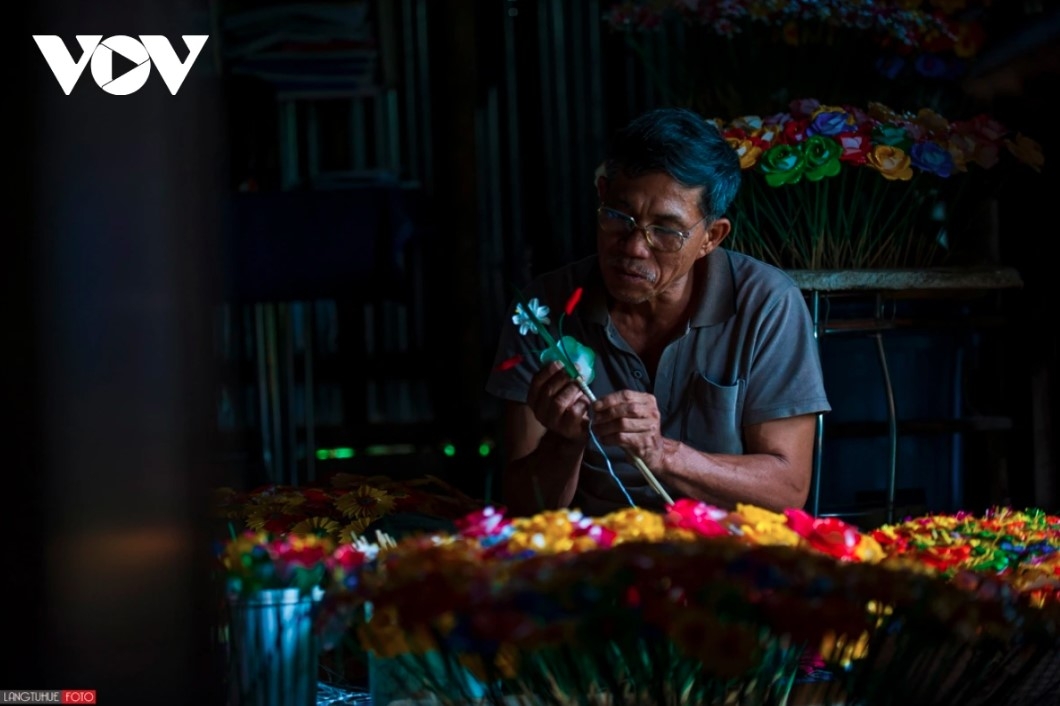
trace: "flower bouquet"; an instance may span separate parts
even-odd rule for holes
[[[730,511],[682,499],[660,514],[632,507],[595,519],[571,510],[545,512],[531,517],[507,518],[503,509],[490,507],[458,521],[459,532],[407,538],[362,566],[357,587],[347,598],[373,604],[373,618],[356,628],[363,646],[379,658],[399,661],[405,667],[407,696],[452,704],[481,703],[566,704],[779,704],[795,702],[881,704],[1003,703],[1021,687],[1019,678],[1060,653],[1060,617],[1052,600],[1033,607],[998,576],[976,575],[974,581],[941,581],[930,573],[888,563],[886,552],[873,536],[833,518],[813,518],[798,509],[781,514],[746,505]],[[814,661],[827,667],[832,679],[806,681],[803,665]]]
[[[346,635],[348,624],[354,619],[345,603],[334,598],[356,586],[358,570],[366,560],[376,557],[379,547],[364,540],[338,545],[333,539],[309,534],[274,535],[267,532],[246,530],[219,544],[217,573],[223,584],[224,601],[218,616],[219,639],[228,666],[230,699],[232,706],[301,706],[314,702],[320,670],[320,650],[331,648]]]
[[[734,225],[731,247],[787,269],[810,269],[925,267],[946,264],[959,249],[957,240],[965,224],[961,220],[976,202],[1000,188],[1000,180],[990,178],[1014,165],[1040,171],[1044,160],[1038,143],[984,115],[961,121],[951,121],[926,108],[914,114],[898,112],[880,103],[869,103],[866,108],[848,105],[824,105],[814,99],[792,101],[789,111],[763,117],[745,116],[728,121],[714,120],[739,157],[745,180],[730,212]]]

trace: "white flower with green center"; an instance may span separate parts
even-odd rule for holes
[[[516,312],[512,319],[513,323],[519,326],[520,334],[525,336],[528,332],[538,333],[537,323],[549,324],[550,320],[548,316],[550,310],[548,306],[540,304],[537,298],[531,298],[527,304],[528,313],[520,303],[516,307]]]

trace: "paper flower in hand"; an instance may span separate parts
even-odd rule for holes
[[[550,308],[542,303],[536,298],[532,298],[527,301],[520,295],[511,321],[519,328],[520,334],[524,336],[531,333],[539,335],[545,343],[545,348],[539,351],[537,357],[543,365],[555,361],[562,363],[567,373],[575,380],[579,379],[587,386],[595,378],[595,352],[571,336],[563,334],[563,322],[566,316],[571,315],[581,298],[583,291],[579,286],[570,296],[558,321],[558,333],[554,336],[548,329]],[[523,362],[523,356],[515,356],[498,364],[497,369],[501,371],[510,370]]]
[[[565,364],[564,355],[577,370],[577,374],[583,378],[588,385],[594,378],[595,352],[570,336],[564,336],[552,346],[541,351],[539,358],[542,364],[546,365],[553,361],[559,361]]]

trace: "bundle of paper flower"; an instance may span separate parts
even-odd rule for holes
[[[797,183],[801,180],[817,181],[838,175],[843,167],[866,167],[888,180],[910,181],[917,172],[944,178],[976,168],[989,169],[997,165],[1005,153],[1011,154],[1017,161],[1039,171],[1044,161],[1040,146],[1032,139],[1011,131],[996,120],[984,115],[961,121],[950,121],[929,109],[922,109],[915,114],[899,112],[879,103],[870,103],[866,109],[848,105],[828,106],[814,99],[792,101],[790,111],[768,116],[743,116],[730,121],[714,120],[727,140],[737,152],[742,169],[759,171],[770,186],[777,187]]]
[[[1060,649],[1057,612],[1030,608],[1005,582],[986,576],[960,584],[883,563],[886,555],[874,537],[836,519],[813,518],[798,510],[776,513],[745,505],[729,511],[682,499],[663,514],[630,508],[595,519],[567,509],[511,519],[498,508],[487,508],[458,521],[458,533],[411,536],[364,565],[350,601],[371,603],[372,619],[356,627],[361,644],[379,658],[400,660],[412,689],[443,697],[500,703],[514,695],[551,703],[576,703],[588,693],[622,694],[626,703],[782,702],[792,687],[801,657],[817,654],[842,677],[820,690],[837,689],[856,702],[871,704],[884,684],[889,698],[902,697],[913,703],[924,684],[951,698],[989,688],[1000,699],[1010,685],[983,684],[1009,665],[1017,643],[1035,652],[1019,654],[1029,667]],[[465,667],[478,678],[476,693],[460,693],[462,681],[451,677]],[[910,680],[914,664],[931,667]],[[977,654],[976,661],[961,661],[964,654]]]
[[[777,265],[793,269],[919,267],[937,265],[958,246],[960,227],[975,215],[971,209],[997,192],[997,181],[985,176],[1008,164],[1040,171],[1045,159],[1037,142],[984,115],[953,122],[926,108],[913,114],[898,112],[880,103],[869,103],[866,109],[850,105],[823,105],[813,98],[792,101],[789,111],[766,116],[743,116],[728,121],[714,120],[738,156],[746,177],[730,213],[735,225],[731,246]]]
[[[224,606],[218,616],[222,636],[227,612],[232,607],[248,601],[260,601],[263,592],[297,589],[298,595],[313,599],[313,630],[325,649],[331,649],[347,636],[350,624],[357,621],[356,614],[362,602],[347,599],[357,591],[362,568],[395,543],[388,535],[379,533],[373,542],[359,536],[355,541],[340,543],[329,537],[292,534],[275,535],[268,532],[245,530],[215,544],[215,577],[218,581],[218,592]]]
[[[960,583],[968,581],[968,572],[999,578],[1027,597],[1032,605],[1043,606],[1048,602],[1060,605],[1060,516],[1050,515],[1039,509],[1016,510],[1009,508],[994,508],[981,516],[963,512],[916,517],[874,530],[871,534],[878,541],[890,562],[937,574]]]
[[[799,26],[824,27],[867,34],[882,44],[935,53],[951,52],[962,59],[974,56],[982,46],[985,36],[981,20],[989,1],[959,0],[626,0],[612,5],[605,14],[604,23],[614,30],[643,31],[655,29],[668,20],[705,28],[717,36],[731,38],[760,27],[780,30],[781,40],[795,47],[805,40]]]
[[[328,485],[303,487],[271,484],[244,493],[227,487],[214,489],[212,515],[217,519],[234,523],[236,531],[248,530],[268,532],[273,535],[311,535],[330,538],[338,542],[350,542],[363,535],[368,526],[381,518],[399,513],[409,513],[450,520],[460,517],[482,506],[481,502],[470,497],[434,475],[404,480],[398,480],[382,476],[365,476],[347,473],[336,473],[329,478]]]

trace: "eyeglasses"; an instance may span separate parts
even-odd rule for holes
[[[706,216],[698,221],[687,229],[683,231],[656,225],[640,226],[633,217],[605,206],[600,206],[597,211],[599,225],[602,231],[609,234],[627,235],[638,229],[643,231],[647,242],[650,248],[663,252],[675,252],[681,249],[695,227],[706,220]]]

